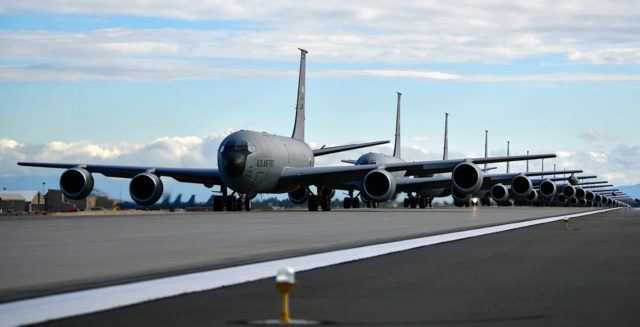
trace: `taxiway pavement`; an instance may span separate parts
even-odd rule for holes
[[[365,245],[529,219],[584,211],[589,209],[571,208],[529,208],[481,207],[476,209],[471,208],[372,210],[337,210],[329,212],[285,211],[239,213],[176,213],[170,214],[20,217],[0,219],[0,301],[4,302],[69,291],[193,272]]]

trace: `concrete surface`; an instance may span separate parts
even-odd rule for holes
[[[571,208],[481,208],[411,210],[348,210],[325,212],[287,211],[239,213],[178,213],[174,214],[18,217],[0,221],[0,302],[98,286],[158,277],[318,252],[448,231],[582,211],[587,209]]]

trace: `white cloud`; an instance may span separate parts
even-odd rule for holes
[[[268,6],[259,1],[152,1],[93,1],[53,0],[49,1],[13,1],[0,3],[0,13],[38,12],[95,15],[107,21],[113,16],[133,16],[163,18],[191,21],[216,21],[233,22],[234,28],[212,22],[210,30],[196,29],[159,28],[155,29],[109,28],[90,31],[0,31],[1,57],[10,59],[127,58],[143,56],[193,58],[221,58],[251,60],[289,60],[297,45],[308,48],[316,62],[381,63],[400,65],[445,62],[496,63],[544,55],[560,55],[579,63],[606,64],[640,64],[640,41],[636,35],[640,25],[640,4],[636,1],[612,1],[584,0],[559,3],[551,0],[535,1],[433,1],[413,0],[398,2],[378,1],[271,1]]]

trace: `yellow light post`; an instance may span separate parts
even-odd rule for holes
[[[286,323],[292,322],[291,321],[289,306],[289,294],[295,287],[295,272],[292,268],[286,267],[288,268],[282,268],[277,272],[276,277],[276,287],[282,294],[283,298],[282,311],[280,321]]]

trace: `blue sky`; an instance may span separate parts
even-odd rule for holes
[[[31,189],[36,180],[47,179],[54,186],[59,172],[15,167],[18,160],[203,167],[215,166],[215,147],[230,130],[253,129],[288,135],[293,122],[299,53],[297,47],[309,49],[307,88],[307,141],[316,146],[392,138],[396,91],[403,92],[403,143],[406,160],[434,159],[441,156],[444,111],[450,112],[450,136],[452,156],[481,155],[485,128],[490,131],[490,150],[495,154],[504,154],[507,140],[511,140],[511,153],[558,152],[557,164],[564,168],[582,168],[622,185],[640,183],[640,144],[637,131],[640,96],[640,4],[633,1],[536,1],[451,1],[446,3],[425,1],[390,2],[386,1],[201,1],[111,1],[102,3],[55,1],[11,1],[0,3],[0,113],[4,121],[0,134],[0,187]],[[126,193],[126,181],[103,182],[96,187]],[[357,151],[320,159],[317,164],[337,164],[340,159],[359,156]],[[172,192],[197,192],[200,199],[208,193],[192,186],[170,185]],[[376,149],[390,152],[389,146]]]

